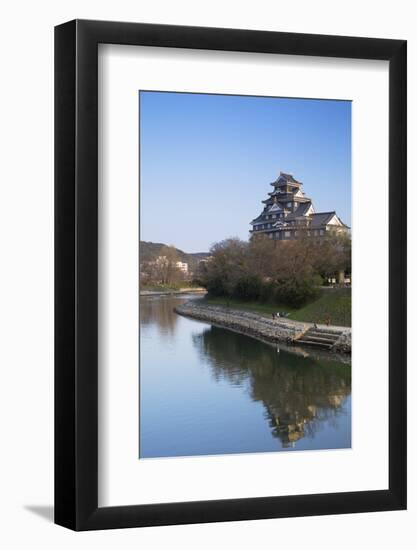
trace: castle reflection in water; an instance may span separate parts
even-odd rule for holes
[[[249,381],[250,393],[252,399],[263,403],[268,421],[273,435],[281,440],[283,447],[293,446],[295,442],[307,435],[311,437],[324,421],[337,422],[338,414],[343,413],[342,405],[345,399],[351,392],[351,366],[336,361],[329,357],[315,358],[309,355],[302,356],[256,340],[247,338],[233,332],[228,334],[221,328],[213,326],[194,337],[194,344],[198,347],[202,357],[207,360],[216,379],[224,378],[233,384],[241,385],[245,381]]]

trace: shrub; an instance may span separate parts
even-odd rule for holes
[[[261,286],[260,292],[260,296],[259,297],[262,302],[272,304],[276,302],[276,284],[271,281],[267,282],[264,282]]]
[[[317,287],[323,286],[325,284],[325,280],[321,275],[317,274],[312,276],[312,284]]]
[[[275,294],[275,302],[285,304],[296,308],[300,307],[317,296],[318,292],[314,285],[313,279],[297,280],[291,279],[280,280],[276,285]]]
[[[248,275],[240,278],[237,282],[233,291],[233,296],[239,299],[246,300],[258,300],[261,293],[262,283],[259,277],[255,275]]]
[[[228,293],[224,283],[224,280],[220,277],[211,277],[213,278],[208,278],[203,282],[206,288],[209,295],[216,296],[226,296]]]

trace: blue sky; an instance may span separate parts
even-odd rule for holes
[[[187,252],[208,251],[212,243],[234,236],[247,240],[249,235],[250,221],[260,213],[263,206],[261,202],[273,188],[268,184],[275,180],[280,171],[291,173],[304,184],[303,190],[313,201],[316,212],[335,210],[345,223],[351,227],[351,103],[347,101],[296,99],[155,92],[140,92],[140,188],[141,240],[171,244]]]

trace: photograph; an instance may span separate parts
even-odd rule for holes
[[[351,243],[351,100],[318,99],[139,90],[139,299],[139,459],[345,449],[352,448],[351,301],[352,286]]]

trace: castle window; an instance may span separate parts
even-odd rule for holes
[[[289,237],[291,236],[291,232],[289,231],[285,231],[284,234],[285,237]]]

